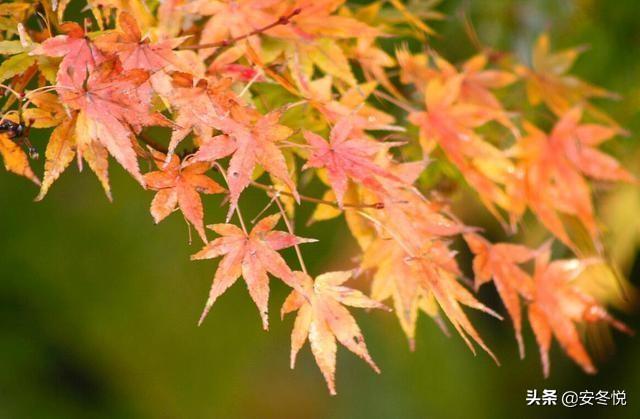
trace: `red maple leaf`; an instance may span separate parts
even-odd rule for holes
[[[117,61],[112,60],[105,62],[89,74],[86,82],[79,85],[61,85],[59,92],[62,102],[71,108],[79,111],[76,124],[76,135],[78,143],[87,143],[95,141],[103,145],[116,160],[144,186],[144,180],[140,172],[134,148],[135,134],[144,126],[170,124],[162,115],[151,110],[151,94],[150,87],[142,85],[148,80],[149,75],[145,70],[137,69],[124,72]]]
[[[374,163],[373,158],[377,153],[396,144],[385,144],[366,138],[364,134],[355,130],[351,120],[347,117],[338,121],[331,131],[328,142],[320,136],[308,131],[304,131],[304,136],[312,151],[303,169],[311,167],[316,168],[326,168],[330,185],[334,191],[339,205],[342,206],[344,196],[348,187],[348,180],[351,179],[374,191],[384,194],[385,190],[382,184],[378,181],[377,176],[400,182],[402,181],[395,176]]]
[[[266,115],[261,115],[255,111],[246,110],[243,124],[237,127],[227,136],[218,136],[204,141],[194,157],[194,161],[214,161],[232,154],[227,173],[231,203],[229,216],[233,213],[241,193],[250,183],[253,172],[257,164],[261,165],[264,169],[276,178],[284,182],[298,200],[298,196],[295,185],[289,174],[284,155],[278,147],[278,142],[285,140],[294,132],[289,128],[279,123],[282,113],[281,111],[273,111]]]
[[[29,53],[32,55],[43,55],[55,57],[63,57],[57,75],[57,83],[64,85],[80,86],[85,80],[88,74],[100,65],[105,59],[102,53],[97,49],[95,45],[87,36],[81,26],[73,22],[66,22],[59,26],[65,34],[48,39]]]

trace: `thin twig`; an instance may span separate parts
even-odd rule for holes
[[[251,182],[251,185],[255,187],[266,191],[271,194],[278,194],[293,197],[295,196],[292,193],[276,189],[273,185],[267,185],[256,182]],[[335,207],[340,208],[339,202],[321,199],[307,196],[303,195],[299,195],[300,200],[314,203],[327,205]],[[362,209],[366,208],[379,209],[384,209],[384,203],[380,202],[370,204],[361,204],[343,203],[342,208],[351,208]]]
[[[396,235],[394,231],[379,220],[363,211],[358,211],[359,214],[381,228],[387,232],[403,249],[411,258],[415,258],[415,257],[412,251],[401,239],[401,238]]]
[[[201,49],[223,47],[229,46],[237,42],[255,35],[258,35],[275,27],[289,24],[292,18],[301,13],[302,9],[301,8],[297,8],[288,14],[282,16],[275,21],[263,27],[254,30],[246,34],[221,41],[210,43],[186,46],[181,48],[182,49],[196,50]]]
[[[288,231],[291,235],[295,236],[295,232],[281,203],[277,193],[274,197],[275,202],[279,209],[281,213],[286,226]],[[298,243],[294,241],[294,248],[301,268],[304,273],[308,275],[307,269],[303,259],[301,251]]]
[[[376,89],[373,93],[375,96],[383,99],[397,106],[403,110],[409,113],[414,113],[419,111],[414,108],[409,104],[403,102],[386,93]]]
[[[139,139],[144,143],[155,150],[164,154],[168,154],[168,148],[165,146],[160,144],[154,140],[144,133],[140,133],[139,135]]]

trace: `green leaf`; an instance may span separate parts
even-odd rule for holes
[[[21,53],[11,57],[0,64],[0,83],[18,74],[22,73],[35,63],[37,57],[31,56],[27,53]]]
[[[18,54],[25,51],[25,49],[22,45],[20,41],[16,40],[12,40],[10,41],[6,40],[4,41],[0,41],[0,54],[5,55],[13,55]]]

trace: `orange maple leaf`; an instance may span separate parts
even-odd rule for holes
[[[137,23],[133,17],[127,12],[121,12],[118,16],[119,31],[114,31],[97,37],[94,42],[95,46],[105,53],[118,55],[124,69],[127,70],[139,68],[154,72],[171,65],[179,68],[180,64],[173,50],[188,37],[183,37],[171,39],[167,39],[152,44],[148,38],[144,39]]]
[[[277,0],[251,0],[231,1],[225,0],[221,1],[195,0],[183,7],[185,11],[202,16],[211,16],[204,25],[201,33],[200,44],[219,43],[232,38],[244,36],[257,28],[264,27],[276,21],[280,16],[273,8],[280,3],[288,3]],[[260,37],[256,35],[247,39],[252,48],[260,52]],[[213,53],[217,48],[206,48],[199,51],[200,56],[206,57]]]
[[[585,323],[604,322],[623,332],[630,334],[633,333],[626,325],[612,317],[594,298],[580,289],[574,282],[586,266],[587,262],[576,259],[550,261],[550,249],[544,249],[536,258],[534,278],[535,291],[529,309],[529,320],[539,346],[543,368],[545,378],[549,375],[549,352],[552,336],[555,336],[563,349],[585,372],[593,374],[597,371],[581,341],[575,323]]]
[[[224,133],[230,133],[242,128],[241,124],[235,121],[232,116],[243,112],[244,108],[240,106],[239,99],[231,89],[232,80],[227,78],[218,80],[213,78],[205,79],[198,79],[189,73],[175,72],[171,74],[171,84],[165,93],[161,91],[161,95],[166,95],[172,107],[176,110],[175,124],[168,149],[168,156],[172,155],[182,140],[192,131],[204,142],[211,137],[214,129],[220,130]]]
[[[363,336],[356,322],[349,312],[343,305],[362,308],[389,309],[379,302],[369,298],[359,291],[342,285],[353,275],[351,271],[325,273],[319,276],[313,281],[307,274],[300,272],[294,272],[304,291],[292,291],[283,304],[281,311],[281,316],[294,311],[298,311],[291,337],[291,368],[294,368],[297,354],[308,338],[312,352],[332,395],[336,395],[335,384],[336,357],[337,347],[336,340],[368,363],[376,372],[380,372],[377,366],[369,355]]]
[[[475,277],[475,284],[476,290],[483,284],[492,280],[513,322],[520,355],[523,359],[525,351],[522,336],[522,325],[519,293],[529,301],[533,296],[533,283],[530,276],[517,265],[527,262],[536,256],[536,252],[525,246],[505,243],[492,244],[477,234],[468,233],[463,236],[475,256],[473,262],[473,269]]]
[[[160,170],[147,173],[143,176],[149,189],[158,191],[152,201],[151,206],[151,214],[157,224],[169,215],[178,207],[184,215],[185,219],[193,225],[203,241],[207,242],[203,221],[203,205],[199,193],[210,194],[220,193],[226,191],[218,183],[204,174],[212,166],[208,163],[191,163],[186,161],[181,164],[180,160],[176,155],[172,156],[167,167],[163,165],[166,159],[166,155],[150,149],[156,165]]]
[[[86,161],[101,183],[108,199],[112,200],[108,174],[108,151],[100,142],[88,140],[81,135],[76,135],[77,113],[74,113],[70,119],[64,121],[54,129],[47,145],[45,156],[45,169],[43,181],[36,202],[43,199],[51,186],[67,168],[73,159],[77,155],[79,168],[82,169],[82,158]]]
[[[31,168],[29,162],[29,158],[22,148],[17,144],[5,133],[0,133],[0,155],[2,155],[5,167],[7,171],[23,176],[35,183],[36,185],[40,185],[40,181]]]
[[[321,37],[328,37],[334,39],[364,37],[375,37],[381,34],[379,30],[348,16],[335,13],[347,0],[296,0],[292,7],[283,2],[275,2],[280,4],[280,12],[277,16],[286,15],[288,9],[300,9],[300,13],[292,18],[290,24],[276,27],[266,32],[272,36],[299,40],[305,42]]]
[[[395,313],[400,323],[401,327],[408,339],[410,349],[415,351],[415,341],[416,327],[419,311],[423,311],[433,318],[445,333],[448,333],[445,325],[439,314],[438,306],[432,293],[427,289],[423,288],[421,283],[418,279],[420,272],[415,269],[415,264],[411,262],[406,253],[395,241],[377,237],[367,248],[363,255],[361,270],[375,269],[371,285],[371,298],[378,301],[384,301],[391,297]]]
[[[568,72],[583,49],[579,48],[574,48],[556,52],[551,52],[549,34],[542,34],[538,39],[533,51],[532,62],[532,68],[517,65],[516,70],[526,81],[527,96],[532,105],[536,105],[543,102],[558,116],[562,116],[573,107],[579,104],[584,104],[589,98],[618,98],[616,95],[604,89],[590,84],[574,76],[568,74]],[[586,105],[599,116],[604,116],[592,106]]]
[[[523,185],[524,198],[543,224],[555,235],[566,244],[573,245],[558,213],[574,215],[582,222],[592,238],[596,237],[597,231],[589,186],[584,175],[597,179],[612,181],[631,181],[635,179],[615,159],[599,151],[595,147],[618,132],[616,129],[596,124],[580,124],[582,113],[581,108],[574,108],[563,116],[548,135],[530,123],[525,123],[526,135],[520,138],[515,148],[524,177],[522,181]]]
[[[411,123],[420,127],[420,139],[424,155],[428,156],[437,144],[441,147],[449,160],[457,167],[468,182],[474,188],[485,205],[497,218],[502,219],[495,205],[519,216],[522,210],[506,191],[513,181],[515,169],[513,164],[503,151],[483,139],[475,130],[490,121],[497,121],[509,126],[502,110],[467,101],[461,94],[466,76],[462,73],[445,78],[435,78],[428,81],[425,90],[425,98],[426,112],[413,112],[408,116]]]
[[[268,329],[268,298],[269,294],[268,273],[282,280],[288,285],[294,288],[299,288],[298,281],[289,267],[277,251],[303,243],[313,242],[316,240],[297,237],[289,233],[273,230],[280,218],[279,213],[264,218],[257,223],[249,234],[232,224],[214,224],[207,227],[222,236],[208,243],[202,250],[191,257],[192,260],[212,259],[224,255],[218,266],[207,302],[198,324],[201,324],[217,298],[221,295],[242,275],[246,283],[252,298],[259,310],[264,329]]]

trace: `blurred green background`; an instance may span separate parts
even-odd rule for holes
[[[447,339],[429,318],[420,320],[416,352],[411,353],[393,314],[356,312],[372,355],[383,371],[379,377],[347,350],[338,350],[337,397],[331,397],[306,345],[294,371],[288,369],[289,337],[293,317],[278,321],[278,310],[287,290],[272,280],[271,331],[262,332],[258,314],[241,281],[219,299],[202,327],[195,327],[215,269],[215,261],[189,262],[189,255],[201,248],[199,243],[188,246],[186,225],[178,214],[155,227],[147,210],[153,193],[143,191],[116,164],[112,164],[114,203],[107,202],[95,177],[88,171],[79,176],[73,167],[56,183],[43,203],[32,203],[37,190],[24,179],[0,172],[0,418],[508,418],[569,417],[640,418],[640,339],[615,335],[616,349],[609,359],[600,361],[599,375],[586,376],[553,344],[551,377],[543,381],[538,354],[529,326],[525,327],[527,358],[519,361],[511,324],[470,312],[470,316],[503,363],[498,368],[484,353],[474,357],[457,335]],[[432,24],[442,36],[434,41],[439,52],[455,61],[475,52],[465,36],[458,11],[467,10],[485,44],[513,51],[525,60],[538,33],[549,30],[555,48],[586,44],[592,48],[579,59],[574,72],[593,82],[624,95],[621,101],[600,104],[634,134],[620,144],[626,166],[638,173],[637,140],[640,129],[640,7],[637,0],[601,1],[446,1],[439,7],[450,19]],[[310,207],[303,207],[298,229],[300,235],[318,238],[320,243],[305,245],[303,249],[311,273],[350,267],[354,244],[341,220],[304,227]],[[581,409],[526,407],[525,390],[546,388],[562,390],[627,390],[628,406]],[[252,191],[240,201],[248,219],[262,208],[264,196]],[[220,197],[205,197],[208,223],[223,219]],[[504,312],[490,286],[480,294],[481,300]],[[637,260],[626,272],[637,286],[640,266]],[[639,316],[620,316],[639,331]],[[629,217],[628,230],[638,232],[639,217]],[[34,133],[34,142],[42,148],[44,133]],[[463,219],[472,225],[480,220]],[[286,254],[296,267],[292,253]]]

